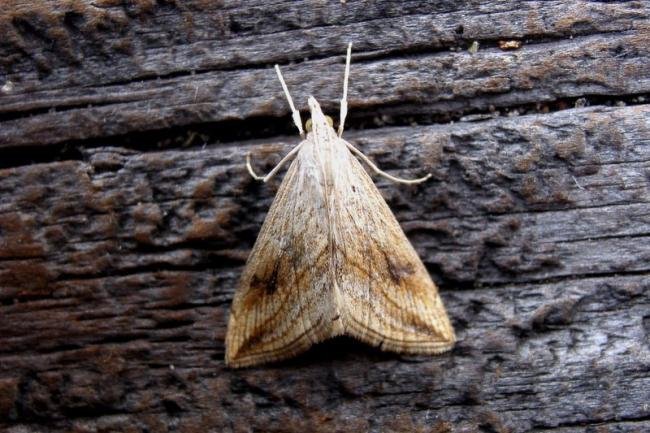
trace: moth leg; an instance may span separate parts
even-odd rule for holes
[[[301,137],[304,138],[305,136],[302,125],[302,123],[299,111],[295,108],[294,104],[282,75],[279,67],[276,63],[275,67],[277,74],[282,86],[284,92],[287,99],[292,112],[292,116],[294,123],[298,129]]]
[[[398,177],[393,176],[387,173],[380,169],[366,156],[359,150],[349,143],[347,141],[343,140],[345,144],[354,154],[358,156],[376,173],[388,179],[397,183],[408,184],[415,184],[423,182],[430,178],[433,175],[430,173],[423,177],[414,179],[406,179]]]
[[[255,180],[260,180],[266,182],[271,179],[284,164],[299,151],[304,141],[296,146],[270,171],[267,175],[263,176],[256,174],[252,167],[250,159],[251,157],[250,151],[246,156],[246,166],[249,173]]]
[[[340,121],[338,129],[338,134],[340,138],[343,132],[345,119],[346,119],[348,106],[347,103],[347,97],[349,76],[351,56],[351,49],[352,45],[351,41],[348,45],[346,59],[346,64],[344,76],[344,83],[343,94],[342,98],[340,102]]]

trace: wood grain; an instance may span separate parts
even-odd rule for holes
[[[0,287],[0,430],[10,432],[291,432],[295,431],[446,432],[642,432],[650,429],[650,286],[650,68],[647,2],[416,2],[277,2],[271,7],[253,2],[42,2],[8,1],[0,14]],[[243,164],[246,151],[253,151],[259,170],[268,170],[299,141],[271,65],[280,62],[297,105],[303,110],[311,93],[332,113],[338,109],[345,43],[354,42],[347,139],[392,174],[414,177],[430,170],[435,177],[424,185],[405,187],[374,179],[438,286],[459,340],[454,350],[437,358],[391,355],[343,338],[320,344],[297,359],[270,366],[232,371],[223,362],[227,314],[238,278],[282,177],[263,187],[249,177]],[[521,40],[520,49],[502,51],[499,41]],[[476,54],[466,52],[473,40],[480,43]]]

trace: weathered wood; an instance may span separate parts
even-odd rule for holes
[[[215,5],[198,2],[50,2],[37,6],[28,0],[12,2],[0,15],[0,146],[4,147],[0,173],[0,430],[11,432],[282,432],[286,431],[459,432],[640,432],[650,430],[650,107],[648,2],[414,2],[335,2],[265,5],[244,1]],[[249,178],[242,161],[249,150],[259,171],[270,169],[299,139],[291,129],[287,108],[270,64],[296,62],[283,68],[295,100],[303,108],[310,92],[334,111],[340,92],[343,49],[347,40],[355,42],[351,88],[351,127],[345,136],[389,172],[415,176],[431,170],[434,180],[411,187],[376,181],[440,288],[460,341],[453,351],[438,357],[407,357],[381,352],[343,338],[324,343],[295,360],[253,369],[227,370],[223,363],[225,325],[234,286],[280,180],[263,185]],[[498,40],[523,40],[520,50],[500,51]],[[482,45],[475,55],[465,50],[473,39]]]
[[[629,241],[631,237],[641,237],[650,231],[648,174],[650,155],[648,131],[636,127],[650,124],[650,108],[643,106],[620,108],[593,108],[448,126],[422,126],[361,131],[348,134],[348,138],[387,169],[397,161],[416,175],[430,169],[436,180],[414,187],[398,187],[378,181],[391,207],[429,264],[446,280],[489,284],[621,271],[648,271],[649,243]],[[70,161],[2,170],[0,189],[6,197],[0,207],[5,232],[14,234],[5,240],[4,257],[9,259],[46,258],[47,275],[85,278],[145,267],[209,265],[211,255],[229,256],[241,264],[268,210],[279,178],[269,188],[251,179],[242,163],[245,152],[252,151],[266,171],[299,140],[296,136],[281,141],[213,146],[202,150],[147,153],[105,147],[87,150],[87,161]],[[95,260],[99,252],[105,259]]]
[[[329,56],[321,60],[307,61],[284,69],[299,107],[306,108],[306,95],[313,93],[328,106],[340,98],[341,60],[344,47],[340,35],[354,42],[358,58],[369,60],[355,62],[350,93],[351,116],[362,114],[361,108],[374,112],[383,105],[400,105],[393,109],[383,109],[382,114],[445,113],[526,104],[585,95],[615,95],[647,92],[650,87],[650,36],[647,10],[637,3],[566,8],[564,3],[534,2],[521,10],[515,2],[508,8],[493,10],[470,19],[465,11],[446,16],[426,15],[362,24],[350,23],[348,27],[316,30],[316,35],[301,29],[289,31],[281,20],[260,43],[256,37],[207,40],[197,47],[189,41],[168,36],[156,26],[155,20],[147,21],[154,29],[133,23],[138,49],[131,55],[116,56],[100,51],[86,61],[83,46],[74,49],[72,30],[66,26],[66,12],[56,9],[41,11],[43,18],[31,9],[26,16],[36,15],[27,35],[15,35],[19,41],[50,41],[53,30],[38,32],[38,21],[53,22],[62,36],[51,43],[61,51],[72,50],[70,64],[48,65],[46,74],[39,78],[39,61],[47,62],[49,50],[39,45],[32,47],[31,64],[25,61],[10,65],[19,71],[5,74],[12,90],[5,94],[0,112],[7,118],[0,123],[0,147],[29,144],[38,145],[199,123],[284,115],[288,112],[274,75],[265,68],[250,68],[306,55]],[[488,47],[498,38],[539,38],[543,43],[530,44],[525,50],[511,52],[485,48],[472,55],[465,50],[468,41],[485,40]],[[299,11],[306,16],[304,25],[323,26],[322,19],[344,7],[334,4],[322,15]],[[171,19],[162,30],[177,33],[180,25]],[[126,11],[111,9],[110,13],[131,24]],[[78,19],[85,23],[97,18],[91,12]],[[328,49],[314,52],[314,39]],[[544,39],[571,36],[548,44]],[[396,39],[395,25],[405,35]],[[519,25],[512,25],[513,17],[520,17]],[[439,50],[450,46],[460,52]],[[369,20],[378,13],[371,7]],[[385,57],[396,51],[400,58]],[[494,30],[503,28],[505,32],[497,36]],[[149,41],[152,29],[156,43]],[[403,57],[404,50],[415,54]],[[89,39],[92,48],[98,42]]]
[[[375,429],[390,426],[396,407],[403,413],[398,425],[427,425],[436,420],[452,423],[502,423],[517,429],[599,421],[643,418],[647,407],[624,404],[648,398],[647,343],[648,286],[648,182],[650,135],[625,126],[649,124],[650,109],[643,107],[589,109],[468,124],[388,129],[351,134],[351,138],[385,166],[396,148],[406,166],[431,166],[438,181],[419,188],[380,185],[438,281],[462,341],[449,356],[406,360],[346,342],[330,343],[299,359],[279,366],[242,371],[223,370],[223,338],[229,300],[243,261],[273,194],[249,179],[241,163],[243,150],[251,149],[271,166],[295,138],[277,143],[223,146],[193,151],[171,151],[145,154],[108,147],[89,151],[88,162],[63,162],[1,171],[4,201],[0,223],[5,235],[2,281],[2,358],[10,418],[31,420],[56,419],[59,426],[109,424],[116,430],[152,421],[226,429],[234,422],[251,423],[264,431],[280,431],[290,419],[296,429],[332,429],[358,410],[357,422]],[[214,418],[201,414],[205,409],[226,404],[229,409]],[[457,290],[458,279],[484,288]],[[628,277],[598,277],[611,271]]]

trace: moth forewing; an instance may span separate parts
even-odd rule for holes
[[[321,190],[316,178],[305,175],[304,153],[307,148],[307,141],[291,165],[279,189],[248,259],[232,304],[226,340],[226,361],[230,366],[239,367],[287,358],[306,350],[316,341],[320,341],[331,335],[330,315],[334,308],[333,300],[329,293],[329,270],[327,233],[328,229],[323,214],[324,204],[318,204],[323,199],[316,194]]]
[[[312,96],[308,100],[311,116],[311,130],[300,145],[274,200],[246,264],[232,304],[226,339],[226,363],[233,367],[243,367],[288,358],[306,350],[313,344],[337,335],[346,334],[383,349],[397,352],[431,354],[449,350],[455,342],[455,335],[435,285],[380,193],[352,152],[359,156],[376,172],[396,182],[417,183],[429,177],[409,180],[394,177],[380,170],[353,146],[339,137],[344,128],[341,123],[338,134],[327,121],[317,101]],[[293,120],[299,119],[279,69],[276,68],[293,112]],[[249,164],[248,169],[255,178],[266,180],[277,171],[278,166],[266,177],[256,176]],[[346,80],[349,72],[350,47],[347,49]],[[342,105],[342,120],[347,111]]]

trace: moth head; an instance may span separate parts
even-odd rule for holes
[[[308,104],[310,109],[311,118],[306,122],[305,126],[306,132],[311,132],[314,128],[318,129],[318,127],[327,124],[331,129],[333,126],[333,121],[331,117],[324,115],[318,103],[314,97],[310,96],[308,100]]]
[[[311,118],[305,122],[305,129],[307,132],[311,132],[312,130],[312,125],[313,123]],[[327,115],[324,116],[327,123],[330,127],[333,127],[333,121],[332,117],[331,117]]]

